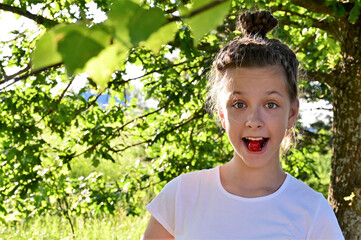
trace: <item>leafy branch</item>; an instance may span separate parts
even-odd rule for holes
[[[136,144],[129,145],[121,149],[108,148],[113,152],[116,153],[124,151],[132,147],[133,147],[147,143],[149,143],[156,142],[159,138],[163,137],[164,138],[170,133],[175,131],[180,128],[186,125],[192,121],[197,119],[202,116],[203,116],[202,112],[204,112],[204,108],[203,106],[193,114],[192,117],[188,118],[186,121],[174,124],[175,125],[171,128],[165,131],[159,133],[152,139],[147,139],[143,141],[135,143]],[[192,137],[190,139],[194,150],[195,152],[195,148],[194,143]],[[193,127],[191,131],[191,136],[193,135],[194,127]]]
[[[30,70],[31,69],[31,65],[30,64],[28,65],[24,68],[13,74],[8,76],[5,73],[4,76],[3,80],[0,81],[0,85],[5,83],[9,81],[26,72]]]
[[[312,27],[318,28],[327,32],[335,36],[339,35],[338,34],[338,29],[334,26],[335,24],[334,22],[330,22],[326,21],[326,19],[319,20],[307,15],[308,14],[301,14],[295,11],[290,10],[282,6],[277,6],[272,8],[273,13],[274,12],[278,11],[282,11],[289,14],[289,15],[282,17],[284,18],[279,20],[282,25],[295,25],[299,26],[300,24],[296,22],[292,21],[290,16],[297,16],[304,19],[310,20],[312,23],[311,22]]]
[[[24,9],[18,7],[12,6],[2,3],[0,3],[0,9],[2,10],[11,12],[25,17],[34,21],[39,24],[50,28],[60,23],[56,21],[51,19],[46,18],[42,16],[33,14],[30,12]]]
[[[165,67],[155,69],[146,73],[141,76],[136,77],[125,80],[117,81],[113,81],[109,82],[109,86],[113,86],[112,85],[117,87],[120,85],[122,85],[135,80],[141,79],[150,75],[154,73],[159,73],[175,67],[185,64],[190,62],[192,60],[185,60],[187,61],[180,62],[176,64],[164,66]]]
[[[304,8],[311,12],[319,13],[323,14],[327,14],[332,16],[336,16],[333,13],[332,8],[328,6],[326,6],[324,1],[322,0],[291,0],[291,3]]]
[[[217,0],[215,1],[210,3],[198,9],[194,10],[187,15],[189,16],[174,16],[168,20],[168,22],[179,21],[180,21],[184,18],[189,18],[199,14],[203,12],[220,4],[229,1],[227,0]],[[174,11],[173,9],[172,11]]]
[[[122,152],[130,148],[141,145],[152,142],[152,140],[150,139],[148,139],[146,140],[132,144],[133,145],[129,145],[121,149],[115,149],[109,146],[106,147],[114,153],[117,153]]]
[[[188,118],[186,121],[175,124],[174,127],[171,128],[165,131],[158,134],[153,140],[154,141],[155,141],[161,137],[163,137],[165,138],[169,133],[173,132],[182,127],[186,125],[192,121],[199,118],[199,117],[203,116],[205,111],[204,110],[204,106],[203,106],[193,114],[192,117]]]
[[[317,81],[321,83],[323,83],[329,86],[333,86],[334,84],[334,75],[319,71],[308,71],[306,72],[305,72],[304,76],[300,76],[303,77],[305,80],[310,81]]]
[[[73,158],[78,157],[88,152],[90,152],[94,150],[99,145],[108,139],[112,136],[121,131],[127,126],[132,123],[136,122],[136,121],[147,117],[160,111],[168,106],[171,102],[172,101],[169,101],[166,103],[161,107],[151,112],[145,114],[141,116],[135,118],[130,121],[129,121],[118,128],[114,131],[110,133],[104,138],[100,140],[87,149],[80,153],[74,156],[75,157]]]
[[[314,34],[310,36],[304,41],[303,41],[301,45],[300,45],[295,49],[295,53],[297,53],[301,51],[301,50],[306,48],[310,42],[311,43],[314,40],[316,36]]]
[[[61,64],[63,63],[58,63],[47,67],[36,70],[23,75],[21,75],[22,73],[26,72],[30,69],[31,65],[29,65],[24,69],[8,77],[1,81],[0,80],[0,85],[5,83],[11,80],[13,80],[14,81],[10,83],[1,89],[2,90],[4,90],[10,86],[22,80],[26,79],[31,76],[37,75],[45,71],[46,71],[57,68],[63,65]],[[20,75],[22,76],[17,77],[15,77],[19,75]]]

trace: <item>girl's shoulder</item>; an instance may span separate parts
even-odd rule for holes
[[[182,174],[176,177],[167,183],[163,189],[163,192],[173,192],[173,193],[186,190],[189,191],[195,190],[201,186],[215,181],[213,180],[216,180],[218,167],[214,167],[216,168],[209,169],[197,170],[195,171]]]
[[[201,180],[215,177],[216,174],[219,166],[209,169],[196,170],[196,171],[185,173],[179,176],[179,177],[183,179],[181,180],[184,181]]]
[[[218,166],[214,168],[199,170],[182,174],[171,181],[177,182],[176,183],[178,192],[186,193],[191,192],[197,192],[200,190],[198,189],[212,188],[216,186],[217,180],[217,174]]]
[[[288,184],[285,193],[295,199],[297,199],[305,201],[313,201],[314,203],[321,200],[322,199],[324,199],[324,196],[320,193],[316,191],[306,184],[300,180],[289,174],[288,175]]]

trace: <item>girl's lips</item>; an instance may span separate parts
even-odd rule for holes
[[[252,153],[260,153],[264,152],[265,149],[268,142],[269,138],[257,137],[246,137],[242,139],[248,151]]]

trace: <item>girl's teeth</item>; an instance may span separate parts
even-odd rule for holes
[[[262,138],[247,138],[247,140],[254,141],[259,141],[264,139]]]

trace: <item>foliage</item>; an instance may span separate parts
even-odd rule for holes
[[[72,233],[67,220],[55,215],[53,216],[47,215],[41,217],[37,216],[25,222],[19,222],[15,224],[0,224],[0,239],[14,240],[31,239],[43,240],[62,239],[67,240],[74,239],[85,239],[89,240],[104,239],[115,240],[136,239],[140,239],[145,230],[146,225],[149,219],[149,214],[146,213],[136,217],[126,216],[125,213],[119,212],[115,212],[115,215],[105,214],[101,214],[95,217],[77,216],[74,220],[75,238]]]
[[[92,1],[108,18],[102,22],[96,24],[90,10],[90,1],[8,1],[0,4],[0,9],[13,12],[31,19],[39,25],[37,31],[26,30],[13,32],[15,39],[1,43],[0,49],[11,48],[11,54],[2,53],[0,64],[1,76],[0,111],[0,178],[0,220],[5,221],[17,221],[36,214],[61,213],[74,229],[72,217],[81,215],[85,212],[100,212],[115,213],[119,203],[130,214],[140,214],[139,201],[148,189],[155,192],[159,191],[160,185],[182,173],[212,166],[228,161],[232,155],[232,150],[225,135],[205,106],[207,74],[214,56],[223,44],[241,33],[235,29],[235,19],[239,12],[249,9],[269,9],[280,21],[280,27],[268,37],[279,37],[296,51],[305,72],[319,82],[310,82],[303,76],[301,84],[306,98],[313,100],[321,98],[332,101],[329,85],[323,74],[338,66],[343,59],[343,47],[330,26],[340,18],[346,18],[352,25],[360,21],[360,1],[352,1],[346,4],[335,0],[325,1],[320,11],[308,11],[304,5],[297,0],[277,1],[249,0],[231,1],[198,0],[191,2],[185,0],[167,1],[98,0]],[[299,146],[288,154],[283,166],[290,172],[302,179],[308,179],[310,175],[315,175],[314,162],[316,152],[328,154],[330,135],[328,131],[319,130],[317,134],[305,131],[301,138]],[[72,165],[79,160],[91,162],[96,168],[103,159],[116,163],[123,161],[128,162],[135,150],[141,152],[136,157],[139,164],[129,168],[116,179],[108,179],[94,173],[81,177],[70,176]],[[126,64],[142,66],[144,73],[142,77],[126,78]],[[79,74],[85,72],[89,83],[75,90],[70,90],[79,80]],[[97,105],[97,101],[104,93],[111,97],[105,107]],[[138,96],[134,96],[136,86],[140,86],[144,101]],[[21,70],[9,76],[7,70],[15,66]],[[36,6],[41,7],[37,16],[29,11]],[[90,92],[95,95],[86,100],[83,95]]]
[[[328,193],[328,188],[330,180],[330,167],[331,159],[330,155],[331,151],[331,143],[332,139],[330,129],[331,127],[320,121],[319,121],[312,124],[310,128],[305,128],[298,124],[297,128],[298,130],[298,134],[295,146],[288,151],[283,160],[282,165],[283,169],[297,178],[305,182],[314,189],[322,193],[327,199]]]

